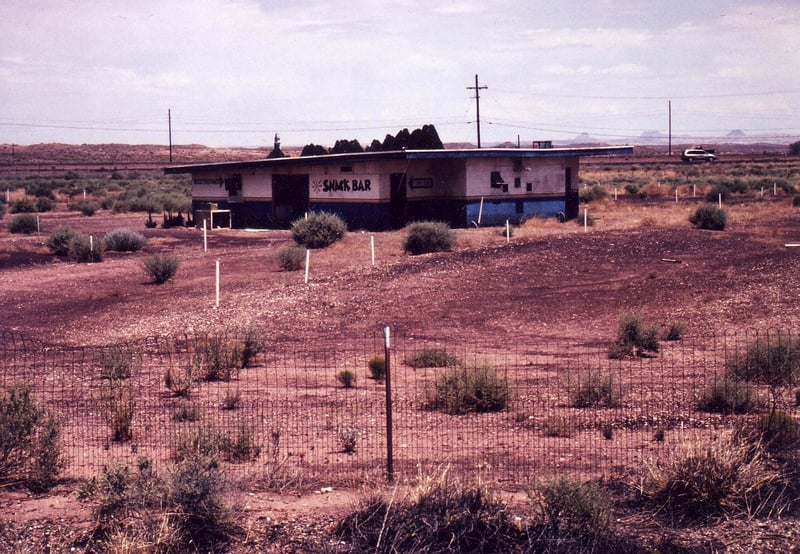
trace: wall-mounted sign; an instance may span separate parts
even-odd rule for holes
[[[312,191],[316,193],[341,192],[371,192],[371,179],[322,179],[322,180],[312,180]]]

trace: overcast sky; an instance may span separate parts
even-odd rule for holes
[[[433,1],[198,0],[194,1],[0,0],[0,143],[168,143],[168,109],[174,144],[269,146],[278,132],[284,145],[333,144],[337,138],[358,139],[363,145],[402,129],[434,124],[444,142],[476,142],[475,75],[480,79],[481,136],[483,147],[503,141],[566,140],[584,132],[610,143],[620,143],[650,131],[669,132],[668,102],[672,104],[672,134],[714,138],[738,128],[748,135],[800,136],[800,5],[796,0],[774,1],[671,0]]]

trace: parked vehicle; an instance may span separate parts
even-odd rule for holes
[[[714,150],[701,148],[697,147],[684,150],[681,157],[685,163],[700,162],[714,162],[717,157]]]

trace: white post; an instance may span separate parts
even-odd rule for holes
[[[215,265],[215,309],[219,309],[220,297],[220,261],[221,260],[217,259]]]
[[[310,254],[310,249],[307,249],[306,252],[305,273],[304,282],[306,285],[308,282],[309,276]]]
[[[37,214],[36,218],[37,234],[40,233],[40,216],[38,215]]]
[[[91,235],[89,236],[90,242],[90,252],[93,252],[93,236]]]
[[[478,219],[477,222],[479,226],[481,223],[483,206],[484,202],[484,197],[482,196],[480,200],[479,209]]]
[[[510,241],[510,227],[509,220],[506,220],[506,237],[507,245]]]
[[[617,187],[614,187],[614,200],[617,201]]]
[[[722,208],[722,196],[720,192],[718,195],[718,204],[719,208]]]
[[[209,227],[210,230],[213,230],[213,216],[214,214],[212,209],[211,211],[209,211],[210,216]]]
[[[374,234],[371,234],[370,237],[371,254],[371,258],[372,266],[375,266],[375,249],[374,238]]]
[[[678,203],[678,189],[676,186],[675,193],[675,202]]]
[[[588,210],[586,207],[584,210],[584,232],[587,232],[588,230]]]
[[[693,184],[693,199],[696,195],[696,184]]]
[[[761,190],[761,198],[763,198],[764,194],[764,188],[762,185]]]
[[[86,197],[86,189],[83,189],[83,198],[85,201]]]
[[[207,221],[204,217],[203,220],[203,238],[204,252],[207,252]]]
[[[773,185],[773,194],[774,196],[777,195],[777,189],[776,182],[774,182]]]

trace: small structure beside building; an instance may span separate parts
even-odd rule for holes
[[[455,227],[504,224],[506,220],[516,223],[529,218],[557,216],[568,219],[578,216],[578,172],[580,156],[630,155],[634,148],[626,146],[582,148],[410,150],[276,158],[252,161],[173,166],[164,169],[167,174],[191,174],[193,210],[230,210],[230,223],[233,227],[284,228],[310,210],[336,213],[346,221],[350,229],[384,229],[400,227],[412,221],[429,220],[444,221]]]

